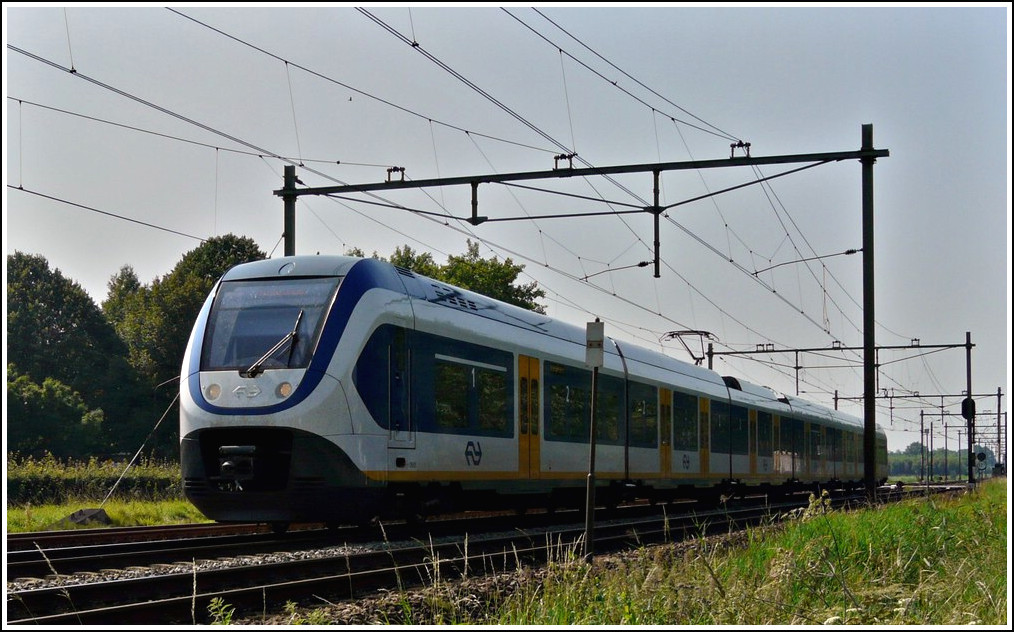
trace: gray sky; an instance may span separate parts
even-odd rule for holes
[[[873,124],[875,148],[891,152],[874,166],[877,345],[962,345],[971,332],[973,392],[1010,395],[1010,5],[771,7],[709,5],[474,7],[295,5],[223,8],[194,3],[173,8],[4,4],[5,250],[41,255],[101,303],[110,277],[129,264],[145,284],[166,273],[203,238],[230,233],[254,239],[265,252],[282,256],[282,167],[292,163],[306,186],[380,182],[397,166],[408,180],[551,170],[558,155],[575,153],[574,168],[729,158],[733,142],[749,142],[752,157],[859,150],[862,125]],[[405,244],[442,262],[478,240],[482,256],[512,257],[547,294],[547,313],[579,325],[600,316],[609,335],[691,359],[678,340],[662,340],[669,331],[693,329],[712,333],[716,351],[746,351],[768,343],[778,349],[862,346],[862,255],[839,254],[862,247],[859,163],[848,161],[813,168],[712,197],[706,194],[798,168],[794,165],[664,172],[660,202],[672,206],[661,221],[661,275],[637,264],[652,258],[653,224],[645,213],[540,220],[537,216],[641,209],[653,199],[651,174],[522,182],[545,191],[491,184],[479,188],[479,215],[533,218],[472,226],[457,219],[472,212],[468,186],[415,189],[339,199],[303,196],[297,204],[296,253],[342,254],[351,247],[386,256]],[[958,413],[959,398],[924,397],[965,391],[965,351],[959,349],[880,351],[880,389],[897,397],[877,402],[893,451],[919,439],[920,410],[936,425],[936,446],[942,445],[941,412]],[[801,354],[799,394],[823,404],[863,394],[861,353]],[[797,392],[793,354],[716,357],[716,370],[791,394]],[[979,423],[995,429],[996,396],[977,401],[979,411],[994,411]],[[842,400],[841,409],[862,416],[860,403]],[[684,338],[696,354],[700,339]]]

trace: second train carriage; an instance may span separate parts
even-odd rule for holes
[[[279,525],[299,521],[360,522],[388,513],[424,511],[426,506],[535,506],[580,498],[587,471],[591,371],[584,366],[585,329],[433,280],[374,259],[302,255],[235,266],[216,286],[196,322],[183,365],[181,385],[181,454],[186,496],[207,516],[218,521],[267,521]],[[863,477],[862,423],[858,419],[626,343],[608,339],[598,385],[596,475],[605,503],[632,497],[661,499],[708,494],[734,486],[782,489],[836,484],[859,485]],[[878,479],[886,479],[886,436],[878,429]]]

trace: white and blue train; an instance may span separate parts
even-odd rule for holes
[[[589,453],[591,370],[585,366],[586,329],[485,297],[374,259],[328,256],[297,256],[258,261],[233,267],[216,285],[196,321],[183,362],[181,380],[181,457],[185,496],[208,517],[217,521],[267,522],[282,530],[291,522],[364,523],[378,516],[414,515],[436,505],[447,508],[555,506],[584,498]],[[596,496],[606,505],[632,498],[659,500],[702,496],[735,488],[777,491],[863,485],[863,423],[854,417],[671,358],[664,354],[607,338],[596,399]],[[886,435],[877,428],[877,479],[886,480]]]

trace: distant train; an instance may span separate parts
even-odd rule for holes
[[[591,370],[585,366],[586,330],[372,259],[325,256],[295,256],[238,265],[226,273],[209,296],[195,324],[182,365],[180,437],[185,496],[204,514],[215,521],[266,522],[283,531],[291,522],[365,523],[379,516],[412,516],[432,509],[555,507],[584,499],[589,452]],[[863,485],[862,420],[607,337],[596,399],[596,496],[605,506],[638,497],[659,501],[754,489],[772,492]],[[877,428],[877,481],[887,478],[886,434]]]

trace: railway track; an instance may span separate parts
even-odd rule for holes
[[[418,585],[435,576],[449,578],[468,573],[511,571],[520,564],[537,564],[556,554],[579,547],[584,535],[583,511],[555,514],[471,516],[424,524],[424,528],[403,524],[383,525],[381,539],[377,530],[306,528],[278,536],[261,526],[245,534],[207,535],[182,539],[159,539],[142,547],[138,542],[101,545],[111,547],[134,547],[136,551],[105,549],[98,554],[102,569],[120,568],[118,573],[82,570],[97,561],[70,547],[36,550],[59,559],[52,567],[82,565],[75,575],[61,575],[11,588],[12,567],[12,559],[8,553],[8,624],[205,624],[210,603],[217,598],[237,609],[258,612],[279,608],[312,593],[336,600],[355,598],[380,590]],[[636,506],[597,516],[594,534],[596,552],[729,530],[731,525],[745,526],[806,505],[809,499],[799,498],[779,506],[765,504],[726,511],[693,511],[677,515],[647,506]],[[884,490],[885,502],[920,490]],[[835,498],[837,506],[865,502],[861,496]]]
[[[450,578],[467,573],[507,572],[522,564],[535,564],[578,547],[583,537],[583,522],[575,522],[550,528],[508,531],[474,536],[443,537],[376,543],[368,551],[342,546],[318,556],[265,562],[263,557],[234,566],[203,568],[181,564],[163,574],[146,575],[128,579],[71,584],[8,592],[8,624],[177,624],[204,623],[212,599],[218,598],[241,610],[280,609],[288,600],[296,600],[311,593],[338,600],[353,598],[381,589],[420,585],[435,576]],[[728,529],[729,523],[746,524],[771,514],[769,509],[755,508],[705,515],[628,517],[612,520],[600,520],[595,527],[595,549],[599,551],[666,540],[687,533]]]

